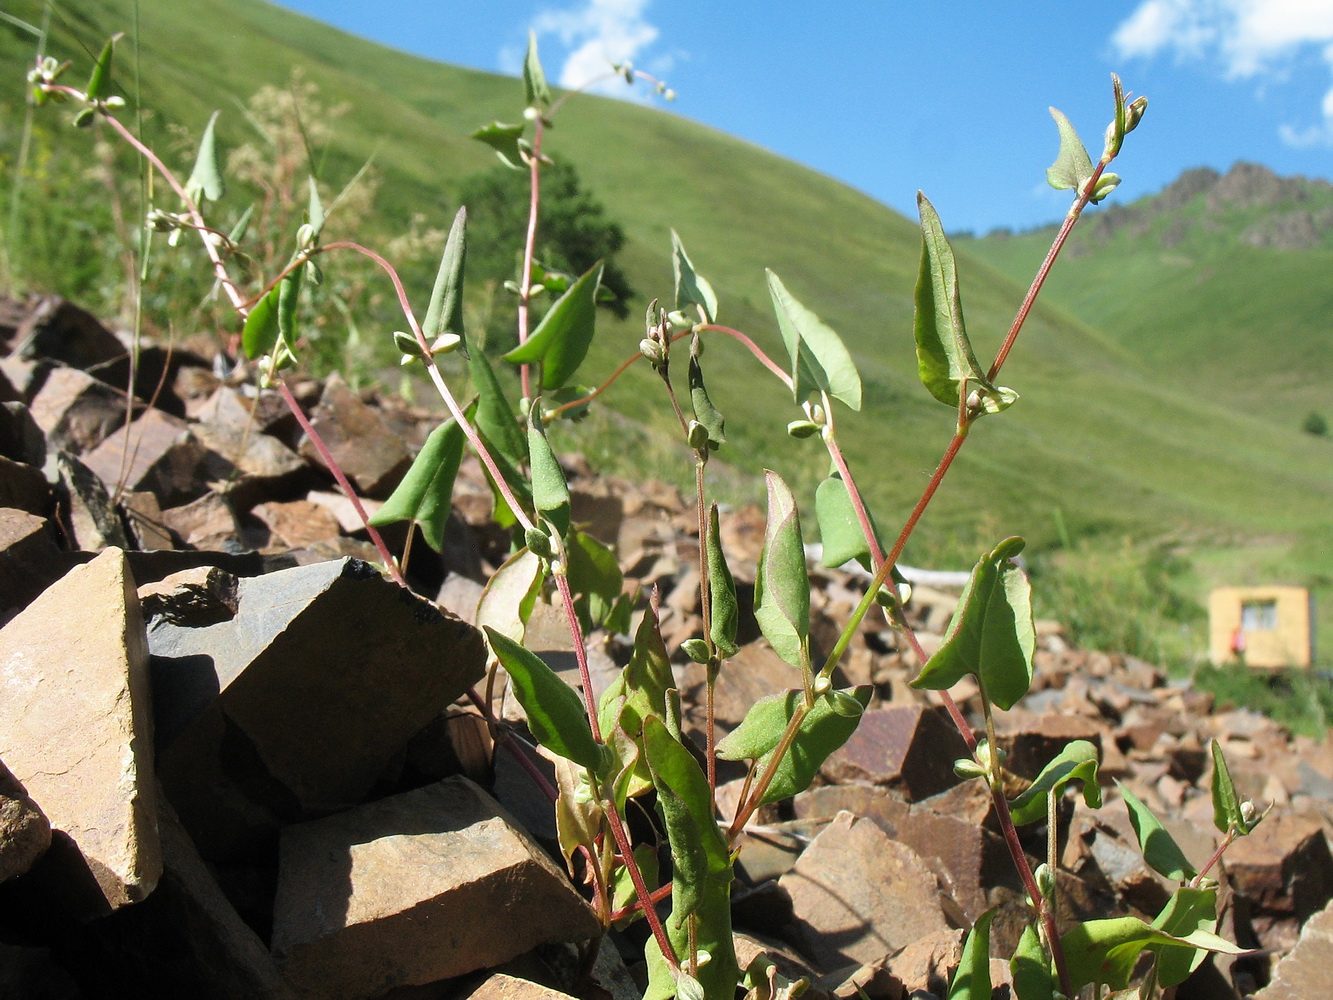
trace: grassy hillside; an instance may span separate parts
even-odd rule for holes
[[[604,315],[584,378],[594,382],[636,349],[647,299],[671,297],[669,227],[679,230],[696,264],[719,291],[722,321],[749,332],[776,357],[782,353],[764,284],[764,266],[774,268],[794,294],[840,332],[856,356],[867,384],[865,412],[838,417],[841,436],[884,525],[895,526],[918,494],[952,430],[952,412],[929,398],[915,377],[911,307],[919,250],[916,225],[868,197],[779,157],[660,110],[591,96],[569,103],[550,136],[550,154],[571,160],[629,237],[619,259],[641,297],[623,323]],[[1026,534],[1039,545],[1053,543],[1056,509],[1076,535],[1165,537],[1237,552],[1261,538],[1268,552],[1297,548],[1315,562],[1333,557],[1333,540],[1323,525],[1333,493],[1327,454],[1310,449],[1308,436],[1205,385],[1186,385],[1123,337],[1110,336],[1065,294],[1037,308],[1003,378],[1024,397],[1008,413],[982,421],[923,527],[926,548],[960,557],[1006,533]],[[452,212],[453,185],[495,161],[467,133],[492,119],[517,121],[523,93],[515,80],[411,58],[256,0],[192,0],[190,4],[140,3],[137,23],[132,0],[82,0],[57,6],[50,50],[86,67],[104,38],[118,29],[136,34],[121,47],[119,83],[132,94],[136,53],[143,104],[157,111],[148,132],[166,138],[165,122],[182,122],[196,133],[214,107],[225,111],[219,130],[224,145],[252,138],[237,106],[262,84],[285,85],[293,67],[302,67],[327,101],[348,103],[329,154],[327,173],[347,176],[372,153],[385,181],[375,208],[378,221],[390,233],[416,210],[442,226]],[[792,443],[783,429],[799,412],[739,347],[718,341],[708,354],[710,389],[727,417],[731,443],[720,455],[748,468],[775,466],[808,491],[828,465],[816,442]],[[1014,239],[1003,254],[964,254],[961,269],[969,327],[982,356],[994,350],[1022,295],[1024,240]],[[21,117],[21,67],[31,56],[31,41],[13,27],[0,26],[0,58],[14,70],[4,94],[0,144],[11,158]],[[667,428],[667,409],[653,378],[641,364],[606,398],[608,405],[654,428]],[[68,129],[52,140],[51,156],[87,157],[88,137]],[[434,260],[408,269],[414,298],[423,309]],[[1127,282],[1108,267],[1106,298],[1124,297]],[[10,12],[35,22],[40,5],[22,0]],[[1193,316],[1189,297],[1176,292],[1181,314]],[[1210,350],[1208,363],[1220,372],[1230,367]],[[1151,118],[1134,139],[1150,141]]]
[[[1078,235],[1072,252],[1048,285],[1049,300],[1103,330],[1149,366],[1173,374],[1181,386],[1284,425],[1298,425],[1310,411],[1329,410],[1324,380],[1333,359],[1333,280],[1333,187],[1326,182],[1277,177],[1258,165],[1238,164],[1223,177],[1210,170],[1192,170],[1160,194],[1098,214]],[[1041,258],[1055,230],[1051,228],[1011,235],[993,235],[968,243],[974,254],[1012,277],[1023,278]]]

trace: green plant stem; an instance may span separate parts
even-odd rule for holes
[[[706,543],[709,521],[705,505],[705,473],[707,454],[706,449],[697,453],[695,466],[696,511],[698,528],[699,552],[700,605],[703,637],[708,646],[710,657],[706,667],[705,718],[705,754],[707,778],[711,795],[715,797],[716,781],[714,696],[717,671],[714,667],[717,651],[712,640],[712,615],[710,581]]]
[[[540,197],[540,178],[541,148],[544,132],[544,119],[540,115],[535,119],[532,148],[528,160],[530,175],[530,191],[529,214],[524,247],[517,319],[519,345],[526,343],[530,332],[531,274],[534,256]],[[525,363],[520,366],[522,394],[525,401],[532,398],[530,366]]]

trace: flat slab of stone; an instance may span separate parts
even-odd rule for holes
[[[160,728],[179,734],[215,702],[217,707],[250,743],[259,762],[305,809],[327,811],[361,801],[388,761],[413,735],[484,675],[485,649],[478,630],[381,577],[374,568],[359,560],[344,558],[239,580],[234,616],[199,628],[164,616],[155,619],[149,637]]]
[[[542,943],[579,940],[599,934],[597,918],[551,859],[490,796],[465,778],[456,777],[325,818],[283,829],[272,950],[298,994],[310,1000],[365,1000],[400,986],[422,985],[507,961]]]
[[[853,736],[823,764],[822,772],[834,782],[858,781],[885,785],[902,791],[910,801],[919,801],[948,789],[959,782],[951,767],[955,759],[968,756],[966,745],[954,726],[936,710],[917,704],[892,706],[865,711]]]
[[[780,879],[780,885],[790,893],[796,918],[793,942],[830,974],[845,968],[873,963],[931,933],[947,929],[936,877],[911,847],[895,842],[873,822],[842,812],[811,843],[792,870]]]
[[[147,649],[140,607],[124,552],[110,548],[89,563],[69,571],[0,631],[0,757],[46,814],[57,837],[73,843],[100,891],[101,900],[89,900],[94,909],[112,909],[143,899],[154,889],[163,867],[157,833]]]

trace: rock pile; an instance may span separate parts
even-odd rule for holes
[[[121,340],[70,303],[44,300],[0,305],[0,996],[78,998],[110,995],[287,998],[639,996],[643,923],[582,951],[599,923],[558,862],[552,807],[526,773],[495,747],[468,691],[486,674],[485,647],[472,623],[481,586],[508,546],[490,519],[490,493],[475,464],[465,464],[442,557],[417,545],[407,592],[369,566],[376,554],[279,400],[230,382],[195,353],[145,348],[132,385]],[[863,724],[804,794],[761,812],[743,834],[733,906],[741,965],[761,954],[820,995],[896,998],[945,992],[967,925],[994,907],[993,954],[1011,953],[1028,913],[984,788],[952,773],[964,745],[933,696],[906,686],[919,665],[883,622],[866,621],[843,662],[843,682],[874,687]],[[1130,657],[1071,648],[1057,624],[1042,623],[1034,691],[998,723],[1016,782],[1031,778],[1071,738],[1100,746],[1106,805],[1066,804],[1061,826],[1060,920],[1156,913],[1173,888],[1142,863],[1115,781],[1154,809],[1196,865],[1215,850],[1207,741],[1221,743],[1242,796],[1275,805],[1274,816],[1229,851],[1218,873],[1226,887],[1223,932],[1255,951],[1236,960],[1204,962],[1177,997],[1296,996],[1326,968],[1333,887],[1333,750],[1242,709],[1215,710],[1209,697]],[[670,487],[598,478],[569,458],[575,522],[620,553],[628,587],[659,588],[668,649],[699,633],[695,514]],[[438,417],[357,393],[338,378],[296,386],[296,394],[369,506],[389,493]],[[759,696],[791,686],[792,674],[743,615],[740,653],[727,664],[716,694],[717,725],[730,730]],[[747,506],[723,517],[723,541],[745,605],[762,542],[763,511]],[[814,568],[813,642],[827,647],[859,596],[854,579]],[[528,643],[577,682],[562,617],[538,603]],[[909,609],[927,650],[939,642],[957,596],[918,586]],[[590,637],[595,686],[607,682],[628,653],[623,636]],[[681,658],[675,669],[692,729],[702,729],[700,669]],[[497,684],[492,709],[511,726],[523,725]],[[1045,855],[1044,828],[1023,828],[1030,854]],[[723,766],[718,800],[740,794]],[[965,710],[977,711],[976,691],[956,691]]]

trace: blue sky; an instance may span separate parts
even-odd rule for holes
[[[1110,114],[1110,72],[1119,72],[1128,90],[1150,97],[1149,113],[1115,167],[1125,180],[1114,201],[1156,192],[1189,167],[1205,165],[1224,171],[1239,159],[1260,162],[1281,173],[1333,178],[1333,0],[1139,0],[1093,4],[1077,0],[902,2],[895,0],[793,4],[740,0],[322,0],[283,0],[282,5],[388,45],[438,60],[496,72],[516,72],[529,30],[536,30],[547,77],[568,86],[584,83],[612,61],[625,59],[665,80],[679,96],[670,104],[619,83],[608,93],[639,100],[736,135],[851,184],[908,215],[914,215],[915,191],[925,189],[951,231],[1029,227],[1061,217],[1069,197],[1046,186],[1043,176],[1058,143],[1047,107],[1054,104],[1071,118],[1095,158]]]

